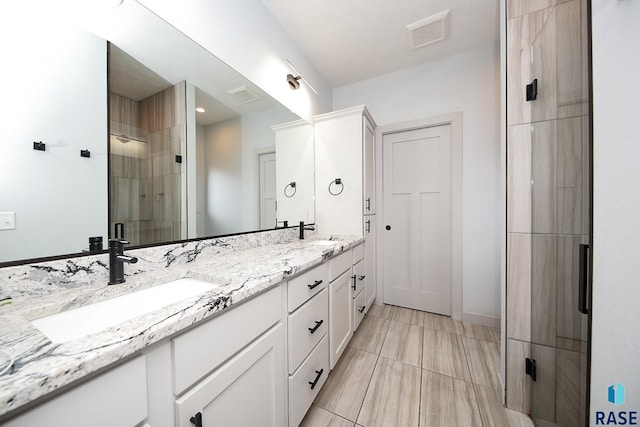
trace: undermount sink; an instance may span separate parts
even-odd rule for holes
[[[184,278],[89,305],[33,320],[32,324],[54,343],[62,343],[83,337],[92,334],[134,318],[157,310],[182,300],[215,289],[217,285],[191,278]]]
[[[329,240],[316,240],[314,241],[310,241],[309,243],[313,245],[326,246],[332,246],[338,244],[338,242]]]

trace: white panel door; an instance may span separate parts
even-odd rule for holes
[[[450,124],[383,135],[383,146],[384,249],[384,303],[448,315],[451,315],[451,237]]]
[[[275,152],[259,154],[260,182],[260,193],[259,197],[260,201],[260,229],[276,227],[276,161]]]

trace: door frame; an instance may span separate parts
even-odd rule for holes
[[[451,184],[451,250],[451,317],[455,320],[462,320],[462,181],[462,111],[381,126],[376,129],[376,169],[382,172],[376,175],[376,198],[380,201],[376,209],[380,220],[376,221],[378,235],[376,253],[377,276],[379,279],[377,285],[377,294],[380,298],[378,302],[384,301],[384,291],[383,280],[384,274],[382,258],[385,239],[384,229],[385,219],[384,205],[382,202],[384,197],[383,186],[383,137],[388,134],[444,125],[450,125],[451,133],[451,153],[450,162]]]
[[[254,201],[256,209],[255,210],[254,219],[256,226],[256,230],[261,229],[260,225],[261,221],[260,196],[260,185],[261,181],[260,172],[260,156],[272,153],[276,153],[276,146],[266,146],[264,147],[258,147],[253,150],[254,172],[254,176],[253,181],[254,185]]]

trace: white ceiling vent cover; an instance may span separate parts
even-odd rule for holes
[[[448,36],[448,16],[450,12],[450,8],[446,10],[408,25],[406,27],[409,32],[410,46],[412,50],[443,40]]]
[[[256,101],[263,98],[258,94],[252,90],[243,85],[237,88],[228,91],[228,93],[244,103],[248,103]]]

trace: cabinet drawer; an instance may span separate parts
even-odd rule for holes
[[[351,267],[353,263],[352,260],[352,250],[347,251],[329,260],[329,281],[332,282]]]
[[[239,305],[193,329],[171,340],[174,366],[174,392],[177,396],[244,347],[281,319],[282,301],[282,290],[280,285],[267,292]]]
[[[353,331],[355,332],[364,317],[364,314],[366,310],[366,296],[365,292],[361,292],[353,301]]]
[[[328,328],[328,291],[325,289],[307,302],[294,313],[288,316],[288,343],[289,365],[289,373],[293,373],[310,352],[318,343],[327,332]]]
[[[353,276],[351,285],[353,290],[353,296],[354,298],[358,296],[364,288],[366,279],[365,270],[365,266],[364,261],[360,261],[355,265],[353,267]]]
[[[43,426],[52,427],[74,427],[93,426],[97,427],[130,426],[138,425],[147,418],[147,398],[146,361],[144,356],[140,356],[132,360],[110,370],[30,410],[22,415],[12,419],[1,425],[5,427]]]
[[[364,258],[364,246],[363,244],[359,244],[359,245],[353,248],[352,250],[353,258],[352,263],[355,264],[360,261]]]
[[[304,302],[327,287],[328,283],[328,267],[327,263],[324,263],[295,277],[288,281],[288,311],[293,312]]]
[[[329,373],[329,351],[328,338],[326,335],[294,374],[289,377],[289,426],[298,426],[325,382]],[[315,387],[311,388],[315,381]]]

